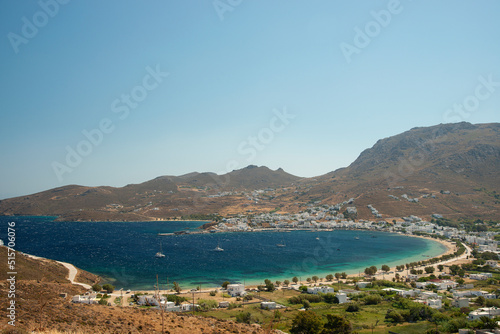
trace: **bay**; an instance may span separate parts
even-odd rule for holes
[[[34,255],[71,263],[80,268],[99,275],[119,288],[136,290],[153,288],[158,274],[163,289],[174,281],[179,282],[182,288],[218,286],[225,281],[253,284],[261,284],[265,278],[282,281],[296,276],[304,280],[315,275],[321,277],[338,272],[357,273],[372,265],[379,267],[383,264],[391,266],[427,259],[445,253],[446,247],[435,241],[383,232],[342,230],[315,232],[306,231],[278,232],[252,232],[157,236],[159,234],[183,230],[195,231],[203,222],[178,221],[174,222],[55,222],[53,217],[2,217],[0,219],[0,239],[7,242],[7,222],[12,221],[16,222],[16,250]],[[156,258],[155,254],[160,250],[160,242],[165,258]],[[225,250],[219,253],[213,250],[218,244]],[[276,247],[284,241],[287,247]]]

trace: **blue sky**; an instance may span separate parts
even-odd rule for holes
[[[460,121],[483,123],[500,122],[500,66],[500,1],[355,1],[240,0],[194,1],[94,1],[42,0],[38,1],[1,1],[0,6],[0,85],[1,91],[0,140],[0,198],[24,195],[68,184],[121,186],[145,181],[160,175],[179,175],[193,171],[222,173],[252,164],[284,169],[298,176],[317,176],[348,165],[365,149],[371,147],[379,139],[400,133],[413,127]],[[453,104],[469,104],[465,112],[447,112]],[[93,134],[88,140],[83,131]]]

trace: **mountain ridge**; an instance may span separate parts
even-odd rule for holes
[[[252,165],[220,175],[208,172],[193,172],[178,176],[165,175],[137,184],[130,184],[123,187],[91,187],[71,185],[51,189],[34,194],[7,199],[0,201],[0,215],[54,215],[63,220],[144,220],[167,219],[195,214],[220,214],[224,215],[251,214],[274,211],[287,212],[299,212],[307,203],[316,202],[331,204],[342,202],[347,198],[356,198],[360,209],[360,217],[367,219],[373,218],[366,208],[368,204],[375,205],[387,217],[417,214],[429,216],[433,213],[442,213],[457,217],[482,217],[499,218],[497,189],[500,189],[500,123],[475,124],[463,123],[443,124],[427,127],[417,127],[399,134],[378,140],[372,147],[365,150],[348,166],[314,178],[303,178],[287,173],[281,168],[272,171],[269,167]],[[404,195],[421,199],[418,205],[399,200],[395,202],[393,197],[400,198]],[[444,191],[450,191],[450,196],[442,196]],[[438,197],[434,202],[427,200]]]

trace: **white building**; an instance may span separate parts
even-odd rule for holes
[[[461,308],[465,307],[469,307],[469,299],[467,298],[458,298],[453,300],[452,305],[454,307]]]
[[[471,320],[475,320],[479,319],[484,316],[489,317],[487,318],[492,318],[500,315],[500,309],[495,307],[491,307],[489,308],[481,308],[476,310],[469,313],[468,319]]]
[[[310,294],[316,294],[321,293],[325,294],[330,293],[334,293],[334,288],[327,286],[322,286],[318,287],[309,287],[307,288],[307,292]]]
[[[261,302],[261,308],[264,309],[273,310],[277,308],[277,304],[274,302]]]
[[[72,301],[73,303],[90,304],[96,304],[98,303],[95,295],[93,294],[89,295],[76,295],[72,297]]]
[[[362,281],[363,282],[357,282],[356,285],[360,288],[365,288],[370,284],[371,284],[370,282],[366,282]]]
[[[344,293],[339,293],[335,296],[338,298],[339,304],[347,303],[347,295]]]
[[[243,296],[246,294],[244,285],[242,284],[229,284],[227,287],[227,292],[230,296],[234,297],[239,296]]]

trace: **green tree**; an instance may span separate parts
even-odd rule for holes
[[[333,275],[331,274],[327,274],[329,275],[325,275],[327,276],[325,277],[327,281],[332,281],[333,279]]]
[[[108,303],[106,299],[102,298],[98,301],[98,304],[106,306],[107,304],[108,306]]]
[[[112,293],[113,292],[115,287],[113,285],[109,284],[105,284],[101,287],[108,293]]]
[[[311,278],[308,277],[306,280],[309,284],[311,282]]]
[[[344,279],[346,279],[348,275],[347,276],[346,272],[342,272],[341,274],[341,278]]]
[[[322,329],[321,334],[347,334],[352,333],[352,324],[344,317],[339,315],[333,314],[327,314],[327,322],[324,326],[323,331]]]
[[[303,301],[302,300],[303,308],[307,310],[308,309],[311,307],[309,300],[305,299]]]
[[[312,279],[316,284],[319,279],[319,277],[317,276],[312,276]]]
[[[286,286],[289,286],[290,282],[289,280],[284,280],[283,284]]]
[[[227,281],[226,281],[224,282],[223,282],[221,286],[222,286],[223,289],[227,289],[227,286],[231,283]]]
[[[381,270],[382,270],[387,273],[388,272],[390,271],[390,267],[387,265],[382,265]]]
[[[278,320],[279,322],[282,316],[281,312],[279,310],[275,310],[274,313],[274,319]]]
[[[174,289],[177,293],[180,293],[181,292],[181,288],[179,284],[176,282],[173,283]]]
[[[251,314],[250,312],[241,312],[236,315],[236,321],[239,323],[245,323],[250,324],[252,319]]]
[[[475,301],[475,303],[479,305],[480,306],[484,306],[486,304],[486,300],[485,297],[481,296],[478,296]]]
[[[282,283],[282,282],[277,280],[275,283],[275,284],[278,288]]]
[[[92,290],[96,292],[97,292],[101,291],[102,287],[100,285],[96,283],[97,284],[92,285]]]
[[[309,311],[299,312],[292,322],[292,326],[290,330],[290,334],[316,334],[320,333],[322,326],[322,322],[320,317],[313,312]]]
[[[444,265],[440,264],[436,267],[438,267],[438,270],[442,272],[444,268]]]
[[[424,268],[426,273],[428,274],[432,274],[435,270],[436,269],[432,266],[429,266]]]
[[[293,277],[292,280],[296,285],[298,282],[298,278],[297,277]]]

